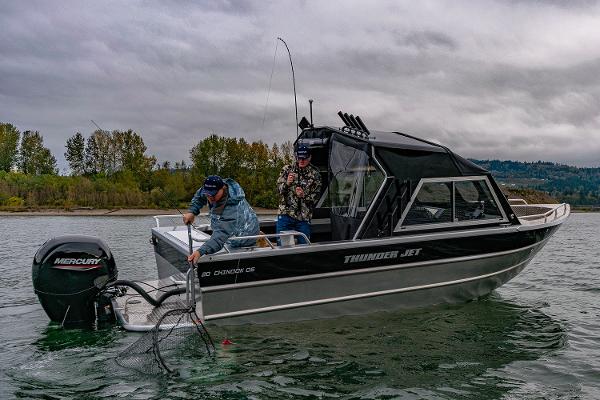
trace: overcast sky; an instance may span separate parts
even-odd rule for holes
[[[287,53],[276,37],[283,37],[291,49],[294,64],[300,116],[308,114],[308,98],[315,99],[314,123],[340,127],[337,110],[360,115],[370,129],[401,131],[445,144],[465,157],[553,161],[582,166],[600,166],[600,4],[590,1],[272,1],[15,1],[0,1],[0,122],[10,122],[22,131],[39,130],[63,169],[66,165],[63,154],[66,139],[78,131],[87,136],[94,130],[91,119],[107,130],[132,128],[143,136],[149,152],[162,160],[188,160],[190,148],[211,133],[279,143],[295,138],[293,90]],[[267,104],[270,75],[274,65],[271,89]]]

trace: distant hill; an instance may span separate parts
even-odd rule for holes
[[[529,162],[470,159],[475,163],[490,171],[499,183],[509,189],[528,188],[543,191],[562,202],[567,202],[573,205],[582,206],[600,206],[600,168],[582,168],[549,162]]]

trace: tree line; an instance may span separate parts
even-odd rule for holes
[[[206,176],[213,174],[234,178],[242,185],[251,204],[258,207],[275,208],[278,202],[275,182],[283,165],[293,161],[293,148],[290,142],[270,146],[260,141],[249,142],[242,138],[229,138],[212,134],[189,149],[190,165],[183,161],[159,163],[155,156],[147,154],[147,148],[141,135],[132,130],[115,130],[111,132],[98,129],[86,138],[79,131],[66,140],[64,155],[70,169],[70,176],[59,176],[55,157],[44,144],[43,137],[38,131],[20,131],[10,123],[0,123],[0,208],[16,209],[23,208],[70,208],[81,207],[110,208],[158,208],[185,207]],[[600,168],[581,168],[546,162],[525,162],[489,160],[472,160],[487,169],[501,182],[512,188],[526,187],[545,192],[557,199],[575,205],[600,205]]]
[[[293,161],[293,148],[290,142],[269,146],[261,141],[249,142],[243,139],[223,137],[213,134],[202,140],[189,150],[191,165],[183,161],[159,163],[155,156],[147,154],[147,148],[141,135],[132,130],[115,130],[111,132],[98,129],[87,138],[78,132],[66,140],[64,155],[70,170],[70,176],[59,176],[55,157],[43,143],[43,137],[38,132],[26,131],[21,134],[16,127],[7,123],[0,123],[0,207],[7,209],[32,208],[59,208],[72,209],[78,207],[111,208],[170,208],[175,206],[185,208],[195,192],[201,185],[206,176],[214,174],[233,178],[241,184],[250,203],[257,207],[273,208],[277,206],[278,200],[275,183],[282,166]]]
[[[504,161],[496,160],[472,160],[477,164],[489,170],[498,181],[511,188],[528,188],[547,193],[557,200],[577,206],[595,206],[600,205],[600,168],[594,168],[586,167],[582,168],[555,163],[539,161],[535,162]]]
[[[56,159],[51,153],[50,150],[43,145],[43,138],[38,131],[25,131],[22,135],[16,127],[11,124],[5,123],[0,123],[0,171],[10,172],[13,168],[23,173],[36,175],[45,174],[58,174]]]

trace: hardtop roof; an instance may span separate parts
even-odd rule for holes
[[[393,131],[386,131],[370,130],[368,135],[362,132],[345,128],[341,128],[326,126],[307,129],[302,132],[300,138],[307,140],[312,134],[306,135],[309,132],[313,132],[319,136],[325,131],[329,131],[330,134],[340,134],[348,139],[370,144],[377,149],[394,149],[432,153],[446,153],[460,173],[463,175],[469,175],[488,174],[488,171],[455,153],[445,146],[401,132]]]
[[[399,132],[394,131],[390,132],[386,131],[371,131],[371,134],[369,135],[367,140],[373,145],[377,147],[385,147],[398,148],[410,150],[416,150],[432,152],[448,152],[446,147],[430,142]]]

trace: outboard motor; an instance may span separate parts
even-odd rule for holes
[[[112,311],[103,312],[111,305],[108,297],[99,295],[108,283],[115,281],[118,273],[114,259],[107,245],[101,240],[95,237],[79,235],[57,237],[47,241],[35,254],[32,270],[33,287],[44,309],[51,320],[67,326],[91,324],[108,312],[112,317]]]

